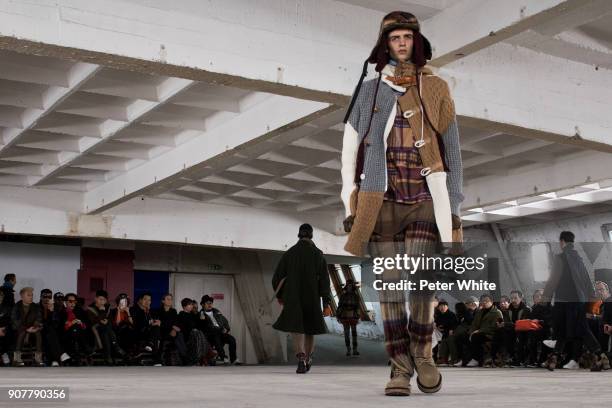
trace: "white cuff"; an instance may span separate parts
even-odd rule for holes
[[[347,218],[350,214],[350,198],[351,194],[356,187],[354,180],[355,176],[357,155],[359,146],[359,136],[356,130],[347,122],[345,126],[343,138],[343,146],[341,158],[342,166],[341,170],[342,184],[341,198],[345,207],[345,211]]]

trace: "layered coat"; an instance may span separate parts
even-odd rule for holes
[[[276,292],[276,296],[283,306],[281,314],[273,326],[277,330],[294,333],[301,333],[311,335],[322,334],[327,332],[322,310],[322,299],[325,306],[331,302],[331,295],[330,282],[327,267],[327,263],[322,253],[310,239],[300,239],[294,246],[284,253],[275,271],[272,281],[272,286]]]
[[[380,78],[364,82],[360,90],[346,124],[343,139],[342,164],[342,177],[343,185],[341,195],[347,217],[353,215],[354,219],[345,249],[354,255],[362,256],[373,229],[387,189],[387,175],[386,160],[387,138],[392,128],[396,114],[398,102],[414,133],[421,143],[417,147],[427,174],[423,174],[433,201],[436,221],[442,242],[460,242],[462,238],[460,226],[453,231],[452,213],[458,217],[460,204],[463,200],[462,189],[462,167],[457,124],[453,102],[446,82],[423,67],[419,72],[420,91],[414,86],[403,87],[395,84],[388,78],[394,76],[394,68],[388,64],[380,74]]]

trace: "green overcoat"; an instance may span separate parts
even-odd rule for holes
[[[283,305],[282,312],[273,327],[280,331],[313,335],[326,333],[327,331],[322,312],[321,297],[324,304],[329,304],[331,300],[330,282],[327,267],[327,263],[322,253],[310,239],[300,239],[294,246],[284,253],[275,271],[272,282],[275,291],[283,279],[285,279],[276,295]]]

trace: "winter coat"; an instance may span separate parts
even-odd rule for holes
[[[5,282],[0,288],[0,290],[3,294],[2,305],[7,306],[10,310],[15,304],[15,291],[12,286],[9,282]]]
[[[443,333],[444,337],[448,336],[450,330],[454,330],[459,324],[457,317],[452,311],[448,310],[444,313],[439,312],[435,316],[435,323],[438,329]]]
[[[217,308],[212,308],[212,312],[215,319],[220,327],[215,327],[215,326],[211,318],[210,318],[203,308],[200,312],[200,328],[206,335],[215,331],[221,331],[230,332],[230,327],[229,322],[221,312]]]
[[[284,253],[274,273],[272,284],[275,291],[282,285],[276,295],[283,305],[282,312],[273,327],[278,330],[294,333],[302,333],[312,335],[327,333],[321,307],[321,297],[326,305],[331,302],[331,295],[330,282],[327,267],[327,263],[322,253],[310,239],[300,239],[294,246]]]
[[[497,307],[493,306],[487,311],[484,309],[479,309],[476,313],[470,329],[470,334],[477,330],[484,334],[492,337],[495,332],[497,328],[497,323],[503,319],[503,314]]]
[[[358,321],[360,317],[360,303],[358,294],[354,291],[350,292],[349,291],[345,291],[340,295],[339,300],[338,307],[336,311],[336,315],[341,324],[343,321],[352,322]]]
[[[402,87],[393,83],[385,77],[394,75],[394,68],[389,65],[381,72],[381,80],[375,79],[363,83],[345,127],[343,139],[342,162],[342,189],[341,196],[347,216],[352,215],[354,219],[345,250],[358,256],[364,255],[364,248],[370,237],[387,188],[387,173],[386,160],[387,138],[393,126],[399,100],[405,114],[411,114],[407,118],[416,137],[425,142],[418,150],[425,168],[432,172],[424,176],[433,201],[436,223],[443,242],[461,242],[461,231],[452,229],[451,213],[460,216],[460,204],[463,199],[462,190],[462,165],[458,131],[453,101],[445,81],[432,74],[428,68],[423,68],[421,78],[421,97],[431,124],[440,134],[439,138],[422,113],[416,86]]]
[[[508,310],[510,319],[515,324],[517,320],[530,319],[531,309],[522,301],[517,308],[511,303]]]
[[[12,309],[11,313],[11,317],[13,329],[17,331],[24,330],[30,327],[35,326],[42,326],[42,318],[41,309],[39,305],[35,303],[31,303],[26,314],[24,314],[23,301],[18,301]]]
[[[585,303],[595,299],[595,294],[592,281],[584,264],[581,257],[575,249],[573,243],[567,243],[563,249],[561,254],[556,255],[554,261],[550,277],[544,288],[543,299],[550,301],[559,288],[559,283],[564,272],[569,273],[571,280],[574,284],[576,295],[576,299],[559,299],[558,293],[555,297],[555,301],[572,302],[578,302]]]

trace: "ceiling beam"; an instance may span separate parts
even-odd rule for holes
[[[113,179],[101,186],[85,194],[84,201],[84,211],[88,213],[96,213],[112,207],[135,196],[143,194],[149,190],[182,177],[188,177],[192,173],[196,173],[206,166],[208,161],[221,159],[224,155],[234,155],[239,148],[249,147],[249,142],[259,141],[263,138],[273,137],[294,127],[300,126],[315,117],[328,113],[326,109],[330,106],[324,103],[301,100],[282,96],[271,96],[247,110],[193,139]]]

